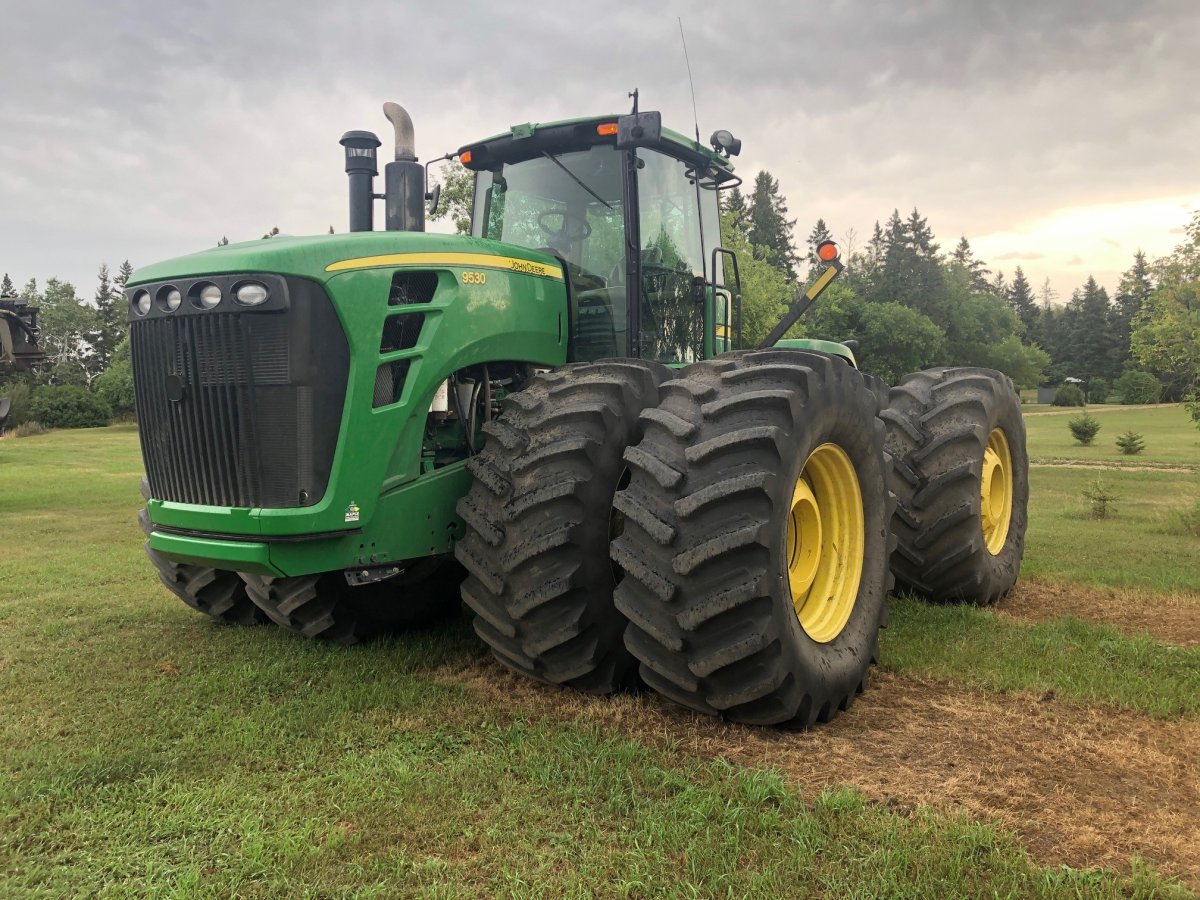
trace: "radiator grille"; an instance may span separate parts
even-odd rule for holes
[[[339,425],[349,363],[345,340],[328,299],[315,285],[292,293],[291,309],[272,313],[226,312],[156,317],[130,323],[137,408],[144,460],[154,499],[228,507],[290,508],[316,503],[325,492]],[[304,361],[320,359],[319,368]]]

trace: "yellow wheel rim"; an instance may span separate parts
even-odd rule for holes
[[[1005,545],[1009,531],[1012,514],[1013,486],[1013,468],[1011,454],[1005,434],[999,427],[991,431],[984,454],[981,481],[981,500],[980,515],[986,547],[991,555],[998,555]]]
[[[850,458],[842,448],[827,442],[816,448],[807,460],[795,485],[788,524],[786,552],[789,586],[796,614],[802,627],[813,641],[824,643],[832,641],[842,632],[855,606],[862,573],[865,542],[865,518],[859,481]]]

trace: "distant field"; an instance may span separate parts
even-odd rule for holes
[[[1169,464],[1200,467],[1200,431],[1195,428],[1186,410],[1179,404],[1131,407],[1110,405],[1094,405],[1083,408],[1036,407],[1025,412],[1030,457],[1036,461],[1060,459],[1116,465]],[[1075,441],[1068,427],[1068,420],[1087,412],[1101,423],[1101,429],[1091,445],[1084,446]],[[1134,456],[1124,456],[1115,445],[1116,436],[1131,430],[1143,435],[1146,450]]]
[[[739,728],[682,711],[652,695],[594,699],[520,680],[488,660],[464,621],[370,646],[346,649],[302,641],[275,629],[221,628],[185,608],[158,584],[140,549],[137,436],[130,425],[0,442],[0,896],[685,896],[824,896],[1185,897],[1200,881],[1200,650],[1191,645],[1184,601],[1163,640],[1061,615],[1028,593],[1023,618],[897,599],[874,687],[832,724],[802,734]],[[1193,473],[1112,471],[1120,502],[1112,522],[1086,521],[1078,491],[1092,471],[1037,467],[1026,572],[1082,585],[1133,584],[1135,602],[1153,606],[1156,590],[1200,596],[1200,542],[1159,533],[1158,515],[1198,486]],[[1031,417],[1031,450],[1043,455],[1041,423]]]

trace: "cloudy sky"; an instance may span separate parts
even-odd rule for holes
[[[18,282],[59,274],[90,296],[97,266],[129,258],[137,265],[211,246],[220,237],[255,238],[275,224],[291,235],[346,228],[345,188],[338,137],[352,127],[388,133],[379,105],[395,99],[412,112],[422,160],[517,123],[626,110],[628,90],[640,87],[643,109],[662,109],[667,125],[691,131],[691,106],[676,17],[684,17],[703,135],[727,127],[745,142],[737,169],[746,177],[765,167],[779,178],[802,239],[818,216],[844,241],[852,228],[860,245],[877,219],[918,206],[948,250],[963,233],[994,270],[1022,268],[1037,287],[1047,276],[1064,298],[1091,273],[1111,289],[1139,246],[1155,256],[1171,250],[1200,200],[1200,5],[1196,0],[939,0],[920,2],[743,2],[712,18],[713,5],[675,2],[452,2],[192,0],[186,3],[137,0],[0,0],[0,268]]]

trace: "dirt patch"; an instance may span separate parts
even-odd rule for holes
[[[535,684],[512,674],[486,659],[465,668],[445,671],[444,678],[471,688],[507,707],[514,704],[556,720],[616,729],[649,743],[751,766],[776,768],[806,794],[841,785],[853,785],[871,799],[902,813],[923,805],[948,814],[963,812],[974,820],[994,821],[1017,834],[1040,864],[1109,868],[1127,872],[1133,854],[1154,862],[1162,872],[1183,877],[1195,888],[1200,880],[1200,723],[1163,721],[1103,708],[1081,707],[1051,699],[986,693],[878,672],[874,686],[833,723],[801,734],[735,726],[683,710],[653,694],[598,699]]]
[[[1056,408],[1024,411],[1023,416],[1028,417],[1063,415],[1075,415],[1085,412],[1091,413],[1120,412],[1147,409],[1166,409],[1182,407],[1183,403],[1175,402],[1176,403],[1095,405],[1084,407],[1060,407]]]
[[[1091,587],[1077,584],[1025,579],[1001,602],[993,608],[996,615],[1031,622],[1042,622],[1072,616],[1082,621],[1108,624],[1129,635],[1147,634],[1164,643],[1182,647],[1200,647],[1200,594],[1182,592],[1155,594],[1129,589]]]

